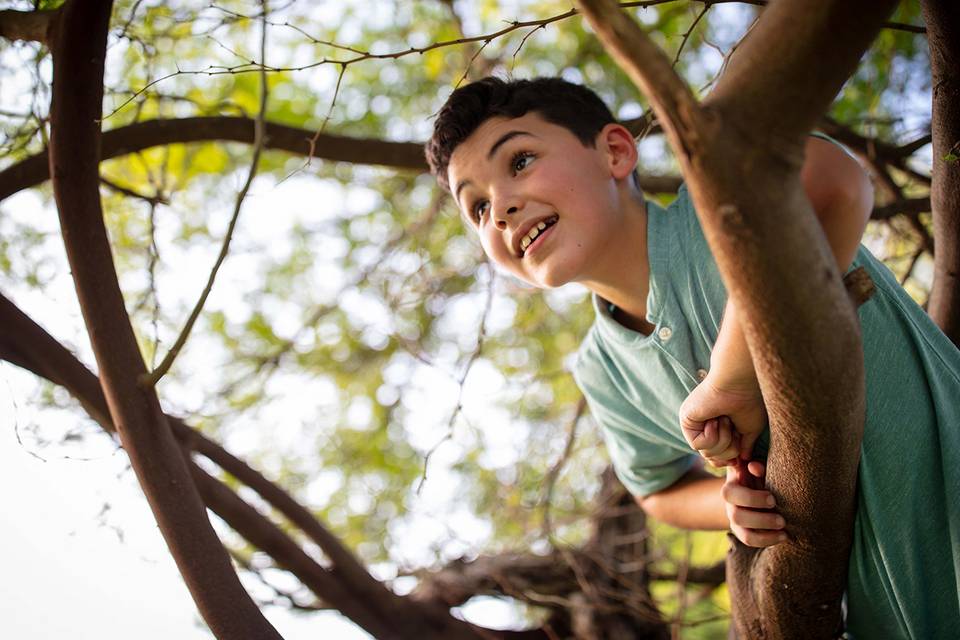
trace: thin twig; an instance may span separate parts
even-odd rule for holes
[[[681,42],[671,66],[676,67],[684,48],[693,32],[701,20],[713,5],[709,3],[704,3],[704,6],[693,21],[687,31],[683,34]]]
[[[431,457],[442,444],[453,437],[454,424],[457,417],[461,414],[465,381],[477,359],[481,355],[486,335],[486,327],[492,306],[495,288],[496,274],[494,270],[489,268],[490,277],[485,304],[482,314],[476,345],[464,367],[458,382],[459,389],[456,404],[447,423],[447,433],[425,454],[422,474],[416,489],[416,494],[419,495],[426,480],[429,462]]]
[[[577,434],[577,428],[586,408],[586,398],[581,394],[577,402],[574,414],[569,423],[567,431],[567,437],[563,452],[548,472],[544,481],[545,488],[541,502],[543,506],[542,523],[542,535],[548,539],[552,539],[553,531],[551,516],[551,508],[552,496],[556,481],[571,455]]]
[[[140,384],[144,386],[155,386],[171,367],[175,359],[183,347],[212,289],[217,272],[228,254],[230,244],[243,203],[257,171],[264,144],[265,119],[268,97],[268,88],[265,66],[261,70],[261,90],[259,110],[255,123],[253,155],[246,180],[237,197],[232,217],[228,226],[220,252],[208,278],[207,283],[199,299],[177,339],[159,366],[151,372],[140,377]],[[262,30],[260,44],[261,60],[265,60],[267,27],[265,23]]]
[[[13,408],[13,424],[15,437],[19,446],[31,456],[43,462],[47,462],[47,460],[36,453],[27,448],[21,438],[20,432],[19,409],[16,397],[8,378],[4,375],[4,382],[6,383]],[[5,362],[0,362],[0,366],[4,366]]]
[[[308,167],[314,154],[316,143],[332,116],[333,112],[339,93],[344,75],[347,69],[348,64],[341,64],[341,66],[329,108],[320,126],[310,142],[310,150],[307,159],[306,164]]]
[[[157,204],[170,204],[160,191],[151,196],[137,192],[131,189],[118,184],[107,178],[101,176],[100,179],[101,184],[118,193],[130,197],[142,200],[153,206]]]
[[[530,37],[536,32],[542,29],[545,30],[546,26],[544,23],[544,25],[540,25],[531,29],[528,33],[524,35],[516,49],[512,55],[511,71],[515,68],[517,57],[519,53],[523,46]]]
[[[455,88],[459,88],[468,75],[474,62],[491,41],[492,40],[485,40],[484,42],[471,57],[462,75],[455,85]]]
[[[546,25],[563,20],[578,14],[576,8],[566,12],[545,19],[522,21],[510,21],[508,26],[491,33],[436,42],[422,47],[411,47],[398,51],[380,54],[376,54],[312,38],[302,30],[289,24],[265,22],[265,26],[285,26],[296,29],[317,44],[329,46],[356,54],[352,59],[325,58],[318,61],[300,66],[274,67],[264,64],[261,55],[261,62],[254,61],[230,67],[219,65],[210,65],[203,69],[193,70],[178,70],[151,81],[105,116],[104,120],[113,116],[138,96],[160,82],[176,76],[185,75],[204,75],[208,76],[240,74],[263,70],[270,72],[290,72],[303,71],[325,65],[335,64],[344,66],[367,60],[397,59],[414,54],[422,54],[436,49],[496,39],[515,30]],[[639,7],[644,8],[680,1],[681,0],[647,0],[639,2],[624,2],[619,5],[625,8]],[[724,0],[713,0],[719,2]]]

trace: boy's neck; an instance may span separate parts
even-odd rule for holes
[[[632,190],[624,200],[624,213],[621,227],[615,237],[611,238],[603,257],[591,271],[591,277],[583,281],[587,288],[615,307],[613,317],[625,327],[644,334],[652,333],[654,326],[646,320],[646,304],[649,287],[649,266],[647,244],[647,207],[641,193]]]

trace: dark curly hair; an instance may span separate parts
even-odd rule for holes
[[[617,122],[608,108],[594,92],[587,88],[556,78],[505,81],[494,77],[488,77],[461,87],[453,92],[439,112],[435,122],[433,135],[425,146],[425,155],[431,171],[443,188],[449,190],[447,175],[448,165],[453,151],[488,119],[499,116],[511,118],[521,117],[529,112],[535,112],[551,123],[569,129],[585,146],[594,147],[597,134],[608,124]]]

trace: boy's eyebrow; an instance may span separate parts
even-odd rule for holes
[[[487,160],[491,159],[496,152],[503,144],[516,137],[524,135],[535,137],[535,135],[529,132],[520,130],[512,130],[503,135],[494,142],[487,154]],[[471,182],[468,180],[463,180],[458,183],[454,192],[455,201],[459,203],[459,195],[461,190]]]
[[[511,139],[518,136],[525,135],[537,137],[533,134],[526,131],[517,130],[513,130],[506,133],[497,140],[491,147],[487,154],[487,160],[491,159],[498,149],[504,144]]]

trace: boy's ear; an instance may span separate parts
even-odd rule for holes
[[[612,123],[605,126],[598,135],[598,145],[606,152],[609,168],[613,177],[617,179],[623,179],[629,177],[637,166],[638,154],[632,134],[623,125]]]

